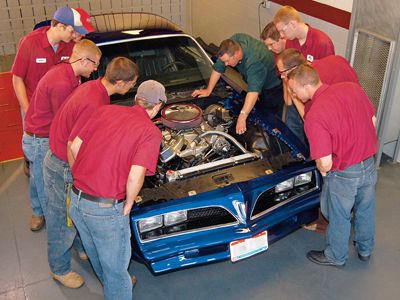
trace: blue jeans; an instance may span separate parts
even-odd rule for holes
[[[307,145],[307,142],[304,130],[304,124],[302,119],[295,106],[296,105],[290,105],[288,106],[287,106],[285,123],[286,125],[295,135],[304,145]]]
[[[377,174],[374,163],[373,157],[372,157],[360,163],[351,166],[342,171],[337,171],[329,172],[325,178],[329,185],[327,203],[327,213],[329,217],[329,225],[326,236],[327,245],[324,252],[326,257],[339,264],[345,263],[348,256],[348,246],[351,228],[352,208],[354,211],[354,227],[355,235],[354,240],[357,245],[357,252],[365,257],[372,253],[374,246],[375,222],[375,186],[377,179]]]
[[[30,180],[29,184],[30,188],[30,202],[32,210],[34,215],[39,216],[44,216],[45,210],[47,206],[47,198],[44,190],[43,169],[43,161],[46,154],[49,148],[48,138],[37,138],[28,135],[24,133],[22,141],[22,148],[24,153],[30,164]]]
[[[95,272],[103,285],[104,295],[106,300],[112,300],[116,299],[125,300],[132,300],[132,283],[130,275],[128,271],[131,255],[131,247],[130,240],[131,234],[129,222],[129,215],[124,217],[123,212],[124,201],[118,204],[105,204],[87,200],[79,196],[73,191],[71,191],[71,203],[69,211],[73,221],[80,235],[85,249]]]
[[[48,200],[48,203],[45,216],[47,225],[48,245],[48,260],[51,271],[58,275],[63,275],[71,272],[71,256],[70,251],[72,244],[78,252],[84,252],[83,247],[80,239],[73,224],[67,226],[67,213],[66,200],[68,185],[72,183],[72,175],[68,163],[58,159],[49,149],[44,160],[43,169],[45,189]]]

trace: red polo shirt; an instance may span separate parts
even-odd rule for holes
[[[79,138],[83,141],[72,169],[75,187],[93,196],[117,199],[123,199],[126,195],[126,185],[131,165],[137,165],[147,168],[146,175],[153,175],[157,164],[162,135],[160,131],[152,122],[145,110],[137,105],[130,107],[110,105],[101,108],[94,112],[92,116],[85,125],[78,133]]]
[[[110,99],[104,86],[101,82],[101,78],[96,80],[86,82],[75,89],[64,104],[59,110],[53,120],[50,130],[49,142],[51,151],[60,159],[66,162],[67,160],[67,147],[68,139],[74,126],[79,129],[83,127],[83,126],[97,108],[110,103]]]
[[[319,30],[314,28],[307,24],[309,28],[306,39],[305,43],[301,46],[298,39],[291,40],[287,40],[286,43],[285,49],[294,48],[299,50],[304,56],[307,60],[312,62],[313,60],[320,59],[327,56],[335,54],[334,47],[333,43],[327,34]]]
[[[350,65],[346,59],[340,56],[336,55],[330,55],[321,59],[314,60],[311,64],[317,72],[320,78],[322,83],[330,85],[337,83],[344,82],[353,82],[359,84],[358,76],[355,71]],[[305,116],[308,112],[311,104],[311,100],[305,103]]]
[[[377,141],[374,127],[372,121],[374,114],[374,109],[370,101],[360,85],[349,82],[344,82],[331,85],[331,86],[324,84],[317,90],[311,100],[312,104],[304,123],[305,131],[310,145],[311,159],[317,159],[332,154],[333,165],[331,170],[343,170],[352,165],[360,162],[370,157],[376,153]]]
[[[62,63],[55,66],[46,73],[39,82],[37,88],[32,96],[28,110],[25,116],[25,131],[45,136],[49,136],[50,128],[51,123],[56,113],[63,103],[71,93],[80,83],[80,76],[75,76],[74,72],[71,65],[67,63]]]
[[[22,78],[25,84],[29,102],[39,81],[50,68],[62,59],[68,59],[71,55],[74,44],[73,42],[68,43],[60,42],[56,52],[54,50],[49,42],[46,34],[50,27],[46,26],[47,27],[40,28],[33,31],[21,39],[15,58],[11,71],[15,75]]]

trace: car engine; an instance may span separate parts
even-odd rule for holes
[[[203,110],[198,106],[194,104],[185,104],[179,103],[169,105],[162,110],[161,115],[161,123],[159,120],[159,127],[162,132],[162,143],[156,177],[159,185],[167,182],[171,182],[223,168],[258,159],[262,150],[267,148],[264,137],[254,135],[251,142],[240,142],[234,137],[235,119],[231,116],[229,111],[217,104],[213,104],[208,106]]]

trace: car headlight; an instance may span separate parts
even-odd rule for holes
[[[187,220],[187,211],[185,210],[181,210],[183,211],[178,211],[165,214],[164,217],[164,222],[165,226],[168,226],[183,222]]]
[[[163,224],[163,220],[162,215],[157,215],[159,216],[155,216],[147,218],[142,219],[138,221],[138,224],[139,230],[141,233],[156,229],[157,228],[161,227]]]
[[[280,183],[275,186],[275,193],[279,193],[293,188],[294,180],[294,178],[291,178],[287,180]]]
[[[311,182],[312,178],[312,172],[308,172],[299,175],[295,177],[294,186],[297,186],[305,184]]]

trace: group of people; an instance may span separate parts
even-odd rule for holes
[[[47,223],[48,259],[52,277],[67,287],[78,288],[84,283],[83,277],[71,269],[71,247],[76,248],[81,259],[88,259],[102,284],[106,299],[131,299],[136,278],[127,272],[131,255],[129,214],[146,176],[154,174],[161,142],[161,132],[151,121],[166,102],[165,88],[158,82],[151,80],[144,82],[138,87],[133,107],[110,106],[110,95],[125,94],[136,84],[139,72],[137,65],[126,57],[116,57],[108,63],[104,77],[81,84],[81,77],[89,78],[99,65],[102,53],[94,43],[81,37],[93,30],[88,13],[79,8],[60,7],[55,13],[50,25],[36,29],[21,40],[12,69],[14,87],[24,118],[23,150],[30,163],[30,200],[32,209],[31,230],[38,231]],[[222,42],[207,88],[193,91],[193,97],[206,97],[210,95],[227,65],[236,68],[248,84],[248,90],[236,124],[237,135],[246,132],[246,121],[253,108],[268,111],[283,119],[300,141],[310,146],[310,153],[324,179],[321,201],[321,212],[329,222],[326,248],[321,251],[310,251],[306,257],[320,265],[343,266],[347,260],[352,214],[355,226],[354,244],[361,260],[368,260],[373,250],[374,240],[375,191],[376,175],[373,156],[376,150],[375,122],[374,109],[358,81],[357,75],[345,59],[335,54],[333,43],[325,33],[304,23],[293,7],[283,6],[262,32],[261,37],[264,43],[246,34],[239,33]],[[285,103],[287,112],[282,117]]]
[[[92,41],[81,37],[94,30],[90,23],[90,16],[81,8],[62,7],[57,9],[49,25],[40,26],[21,40],[12,69],[14,90],[21,106],[24,130],[22,146],[30,165],[30,199],[32,210],[30,229],[37,232],[47,223],[48,261],[52,277],[68,288],[78,288],[84,284],[84,277],[71,269],[71,248],[75,248],[81,260],[89,260],[102,285],[106,299],[131,299],[136,278],[128,273],[131,252],[129,214],[146,176],[154,174],[157,162],[161,140],[161,133],[151,120],[166,102],[165,88],[161,83],[151,80],[145,81],[138,87],[133,107],[108,105],[112,94],[125,94],[133,88],[139,76],[137,64],[125,57],[115,57],[107,65],[104,77],[81,83],[81,77],[88,78],[99,66],[102,52]]]
[[[284,6],[277,11],[272,22],[267,24],[261,34],[262,42],[246,34],[236,34],[221,43],[218,54],[218,59],[214,66],[207,88],[194,91],[192,95],[202,97],[209,96],[227,65],[239,71],[248,85],[247,93],[237,121],[236,130],[237,134],[243,134],[246,130],[246,119],[253,109],[266,110],[284,120],[299,141],[310,147],[311,159],[315,160],[324,182],[321,195],[321,209],[319,221],[304,228],[326,233],[326,246],[324,250],[312,250],[307,253],[307,258],[316,264],[340,267],[344,265],[348,257],[348,243],[350,238],[352,217],[354,215],[354,244],[361,260],[368,261],[374,248],[375,212],[375,187],[377,176],[373,157],[376,151],[375,116],[373,106],[361,87],[356,73],[345,58],[335,55],[334,46],[327,34],[303,22],[297,10],[290,6]],[[281,113],[285,103],[285,114]],[[326,231],[327,219],[329,223]]]

